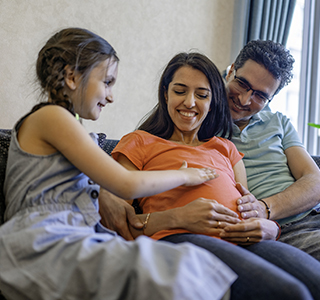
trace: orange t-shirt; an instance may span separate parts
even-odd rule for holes
[[[242,159],[243,154],[238,152],[234,144],[230,141],[226,139],[218,137],[214,137],[201,145],[193,147],[194,146],[183,145],[167,140],[158,137],[141,130],[138,130],[123,137],[113,151],[112,155],[116,160],[120,153],[124,155],[140,170],[166,170],[179,169],[185,159],[189,167],[201,168],[206,167],[215,169],[220,177],[197,186],[188,187],[182,186],[156,195],[139,199],[139,204],[144,213],[168,210],[169,209],[183,206],[200,197],[212,199],[237,212],[236,200],[242,196],[235,187],[233,167],[236,163]],[[150,237],[155,239],[159,239],[165,236],[177,233],[184,233],[189,231],[182,229],[173,229],[160,231]]]

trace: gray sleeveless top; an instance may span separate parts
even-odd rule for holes
[[[50,155],[33,155],[22,150],[19,145],[17,138],[17,131],[21,122],[14,129],[12,133],[12,138],[9,150],[4,190],[6,202],[5,220],[9,219],[16,214],[35,211],[51,212],[67,210],[78,212],[82,214],[87,225],[93,226],[99,221],[100,217],[97,212],[98,208],[98,202],[99,186],[93,183],[90,179],[71,164],[63,155],[58,152]],[[97,135],[90,134],[95,141],[97,144]]]

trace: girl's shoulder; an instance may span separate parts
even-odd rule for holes
[[[37,122],[44,125],[41,126],[45,126],[45,124],[49,124],[54,123],[54,124],[66,122],[67,122],[76,118],[66,109],[61,106],[57,105],[46,105],[36,110],[29,115],[28,119],[32,120],[33,122]]]
[[[49,105],[44,105],[40,107],[39,108],[34,110],[34,114],[39,113],[37,114],[41,113],[44,114],[49,112],[50,113],[55,112],[64,114],[64,113],[72,115],[67,109],[59,105],[51,104],[47,104]]]
[[[79,125],[78,123],[71,113],[63,107],[56,105],[46,105],[32,112],[23,118],[16,126],[17,138],[18,142],[20,145],[21,149],[29,153],[39,155],[48,155],[57,152],[57,148],[54,146],[55,142],[61,140],[62,135],[70,131],[75,132]]]

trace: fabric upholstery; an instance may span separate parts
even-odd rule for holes
[[[3,187],[5,175],[6,165],[8,153],[9,143],[10,145],[11,134],[11,130],[7,130],[4,129],[0,130],[0,188],[1,186],[0,193],[0,226],[3,222],[3,218],[5,207],[5,203],[3,191]]]

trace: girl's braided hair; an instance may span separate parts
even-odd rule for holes
[[[82,87],[85,88],[91,70],[104,60],[111,58],[115,61],[119,60],[113,47],[103,38],[85,29],[79,28],[66,28],[53,35],[46,43],[39,53],[36,65],[36,73],[42,89],[42,96],[48,96],[48,102],[42,102],[34,107],[32,112],[47,104],[56,104],[64,107],[75,115],[73,105],[68,96],[64,93],[65,79],[65,67],[68,66],[81,75],[82,83]]]

